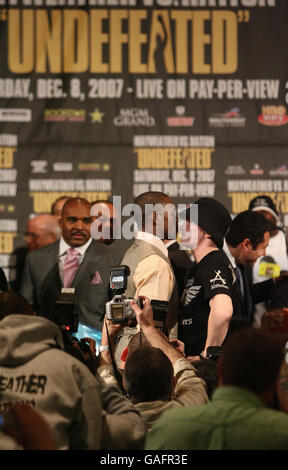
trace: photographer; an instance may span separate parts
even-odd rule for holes
[[[146,429],[139,413],[133,406],[130,401],[126,399],[117,386],[117,381],[106,382],[100,379],[100,383],[102,400],[102,427],[101,450],[117,450],[142,449],[144,445],[144,438],[146,433]],[[75,301],[73,292],[72,294],[67,288],[66,291],[62,292],[56,307],[56,321],[62,332],[64,343],[65,351],[77,358],[87,366],[98,379],[97,368],[99,361],[101,364],[101,355],[96,357],[96,342],[94,338],[84,337],[79,340],[78,319],[74,305]],[[103,344],[109,344],[106,329],[104,323],[102,335],[102,342],[100,348],[100,353],[107,354],[107,347],[103,347]],[[113,274],[117,273],[116,277],[112,277],[113,282],[118,279],[122,272],[121,267],[116,267],[115,269],[111,268]],[[121,306],[121,302],[115,302],[117,314]],[[119,332],[119,326],[114,326],[114,330]],[[112,301],[107,303],[107,309],[111,303]],[[118,295],[120,301],[122,300],[122,296]],[[124,427],[127,433],[122,433]]]
[[[131,307],[135,313],[138,324],[140,328],[140,332],[134,335],[126,350],[122,354],[122,360],[127,356],[123,373],[123,384],[130,399],[141,414],[148,428],[153,424],[164,411],[175,406],[187,406],[203,404],[209,402],[204,382],[199,378],[193,365],[184,357],[182,353],[170,343],[163,333],[154,326],[152,306],[148,298],[143,298],[144,308],[140,307],[135,301],[131,301]],[[109,350],[108,334],[111,344],[122,328],[124,324],[118,325],[106,319],[108,333],[104,325],[101,343],[101,354],[98,372],[106,383],[116,383],[115,375],[112,365],[113,351]],[[131,351],[132,341],[134,352]]]
[[[146,429],[139,413],[116,387],[106,385],[97,374],[92,374],[87,367],[72,355],[65,352],[62,334],[59,327],[49,320],[35,315],[25,298],[19,294],[12,292],[0,293],[0,316],[1,324],[0,335],[1,353],[0,364],[1,390],[0,411],[5,411],[11,404],[24,402],[34,407],[42,416],[51,430],[56,449],[83,450],[89,449],[98,450],[123,450],[143,448]],[[80,348],[80,353],[85,355],[85,349]],[[93,340],[90,345],[93,353]]]
[[[49,320],[35,315],[25,298],[17,293],[9,291],[0,294],[0,362],[1,392],[0,409],[3,413],[12,405],[16,403],[23,403],[30,404],[43,418],[47,423],[51,431],[56,450],[73,450],[100,449],[103,433],[102,416],[103,412],[101,390],[99,379],[95,378],[84,364],[65,352],[61,332],[58,326]]]

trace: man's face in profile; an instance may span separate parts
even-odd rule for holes
[[[254,265],[259,257],[265,256],[266,252],[266,248],[268,247],[270,239],[270,234],[268,231],[264,233],[263,239],[264,240],[259,243],[258,244],[254,250],[253,246],[249,240],[248,241],[244,240],[242,248],[239,257],[239,262],[245,266],[254,266]]]

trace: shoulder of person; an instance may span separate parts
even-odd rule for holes
[[[119,264],[122,257],[122,254],[117,249],[110,245],[106,245],[106,244],[100,241],[96,240],[92,240],[90,245],[88,248],[88,250],[98,254],[113,259],[111,260],[119,261]]]
[[[27,258],[31,260],[37,259],[48,256],[55,252],[56,253],[58,253],[59,241],[58,239],[57,241],[45,246],[29,252],[27,254]]]

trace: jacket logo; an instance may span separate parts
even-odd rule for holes
[[[215,271],[215,277],[212,279],[210,279],[211,287],[211,289],[214,289],[220,287],[227,289],[228,289],[227,283],[225,279],[222,278],[220,274],[221,274],[221,270],[217,270],[219,271]]]

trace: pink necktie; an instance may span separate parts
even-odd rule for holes
[[[77,271],[79,266],[79,261],[78,259],[79,253],[76,249],[72,248],[71,248],[67,250],[67,255],[64,263],[63,274],[63,283],[64,287],[70,287]]]

